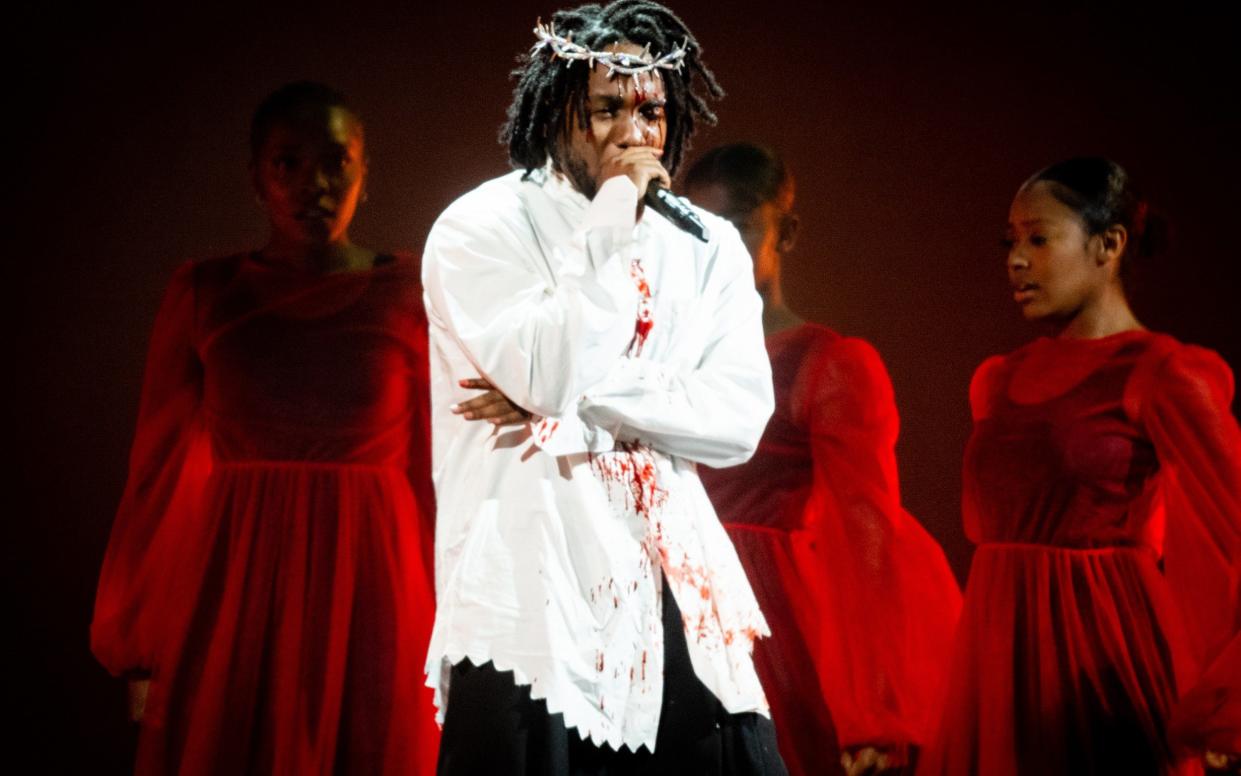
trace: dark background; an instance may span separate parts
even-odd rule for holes
[[[549,17],[553,4],[521,2],[502,4],[441,3],[218,6],[204,10],[19,5],[10,13],[8,129],[17,135],[8,162],[10,266],[15,269],[16,391],[10,405],[15,456],[4,573],[17,616],[6,640],[21,651],[10,667],[19,682],[7,705],[19,718],[19,746],[36,756],[34,772],[124,772],[134,733],[123,720],[123,690],[91,660],[86,639],[95,579],[123,481],[148,332],[164,285],[178,262],[260,245],[266,228],[248,185],[246,137],[249,112],[267,92],[289,79],[329,81],[352,96],[368,127],[370,198],[355,223],[354,239],[373,248],[419,248],[433,219],[457,194],[507,169],[496,135],[511,88],[506,75],[538,16]],[[1022,322],[1009,297],[998,243],[1013,190],[1035,169],[1067,156],[1098,152],[1120,160],[1170,217],[1177,231],[1173,251],[1145,272],[1137,310],[1147,325],[1218,350],[1233,366],[1241,366],[1235,205],[1241,201],[1236,26],[1221,11],[1184,9],[1153,14],[1125,2],[947,11],[887,4],[718,3],[686,0],[672,4],[695,31],[729,96],[719,107],[720,126],[697,137],[697,151],[717,142],[755,138],[781,149],[798,179],[803,236],[785,274],[789,303],[806,317],[872,340],[889,363],[903,420],[899,452],[906,504],[942,543],[961,578],[970,556],[958,519],[959,460],[969,427],[967,388],[972,370],[985,356],[1013,348],[1037,333]]]

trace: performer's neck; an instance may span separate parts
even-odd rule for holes
[[[763,309],[762,322],[765,337],[782,331],[799,326],[804,323],[803,319],[785,305],[781,285],[777,278],[760,286],[758,290],[763,301]]]

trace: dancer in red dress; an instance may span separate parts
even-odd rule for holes
[[[1026,319],[1050,325],[1053,335],[984,362],[974,376],[970,397],[976,426],[965,453],[963,506],[967,533],[978,545],[971,569],[945,707],[936,739],[920,763],[919,774],[1176,774],[1201,772],[1204,756],[1217,767],[1238,751],[1238,602],[1241,550],[1241,432],[1231,412],[1233,374],[1215,353],[1142,328],[1126,301],[1123,280],[1128,265],[1150,251],[1158,226],[1118,165],[1101,158],[1082,158],[1059,163],[1038,173],[1020,188],[1009,212],[1007,267],[1015,298]]]
[[[899,424],[891,383],[879,355],[869,343],[799,319],[783,302],[780,280],[781,257],[793,247],[798,221],[792,210],[795,186],[778,158],[767,149],[745,144],[717,148],[702,156],[685,180],[692,200],[729,218],[738,228],[754,259],[757,286],[764,298],[764,326],[775,386],[776,410],[751,461],[735,468],[702,471],[702,478],[745,567],[774,635],[756,646],[755,659],[771,705],[782,755],[792,775],[839,772],[837,738],[848,773],[894,773],[908,765],[912,747],[925,742],[933,718],[931,707],[943,674],[960,605],[960,592],[939,546],[901,506],[894,448]]]
[[[416,260],[408,255],[380,255],[351,243],[346,232],[363,191],[366,168],[362,124],[340,96],[319,84],[282,87],[260,106],[252,127],[253,180],[272,227],[269,243],[257,252],[186,264],[173,277],[153,331],[128,482],[103,566],[92,629],[93,652],[111,672],[131,678],[141,727],[137,771],[154,774],[432,773],[438,737],[421,670],[433,615],[429,559],[432,517],[429,474],[426,327]]]

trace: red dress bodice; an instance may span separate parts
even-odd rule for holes
[[[425,323],[413,259],[407,256],[368,272],[345,272],[322,276],[263,265],[244,256],[197,265],[194,271],[194,348],[202,365],[202,409],[216,460],[288,460],[406,466],[411,450],[422,455],[426,444],[410,445],[412,435],[426,439],[427,363]]]
[[[1126,390],[1150,345],[1150,338],[1143,332],[1108,342],[1039,340],[1000,362],[990,362],[980,370],[974,389],[976,424],[965,454],[964,517],[968,536],[976,543],[1017,542],[1081,548],[1143,545],[1159,551],[1162,529],[1150,490],[1160,465],[1153,445],[1134,416],[1136,396],[1126,406]]]

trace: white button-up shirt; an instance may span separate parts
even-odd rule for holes
[[[729,712],[766,712],[766,703],[750,657],[754,638],[769,633],[741,567],[699,481],[694,462],[726,467],[752,455],[774,405],[751,261],[733,226],[700,210],[713,238],[700,242],[648,210],[635,226],[638,191],[627,177],[610,178],[590,201],[554,172],[515,173],[485,183],[454,202],[439,218],[427,238],[423,274],[430,330],[434,481],[437,495],[436,562],[437,614],[426,667],[442,715],[449,697],[450,666],[464,659],[506,671],[596,745],[654,748],[663,688],[662,584],[669,584],[681,610],[693,669]],[[453,415],[451,406],[478,394],[458,387],[458,380],[481,376],[536,418],[524,426],[497,427]]]

